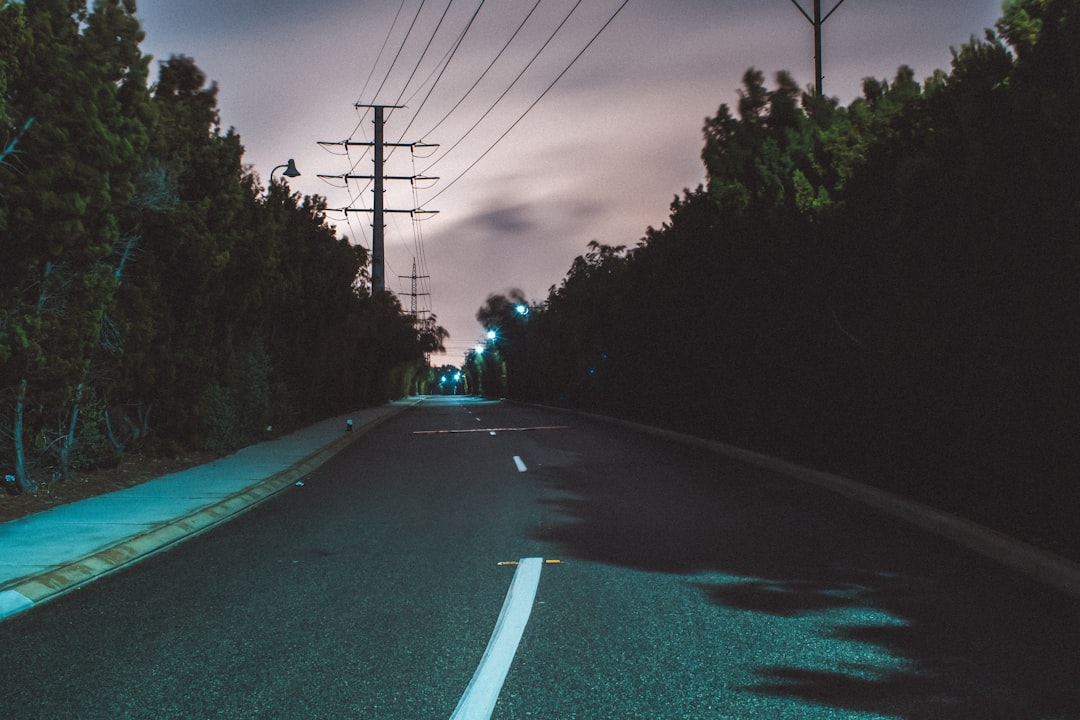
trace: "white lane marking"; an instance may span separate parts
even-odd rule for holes
[[[520,456],[514,456],[513,458],[519,472],[523,473],[527,471],[527,467]]]
[[[530,615],[544,562],[542,558],[534,557],[520,560],[492,635],[479,665],[449,720],[486,720],[491,717],[502,686]]]
[[[570,426],[537,426],[533,427],[507,427],[468,429],[438,430],[427,430],[413,431],[412,434],[417,435],[427,435],[456,434],[482,432],[520,432],[542,430],[555,430],[568,429]]]

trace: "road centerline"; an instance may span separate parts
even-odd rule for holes
[[[471,429],[448,429],[420,430],[412,431],[413,435],[465,434],[487,432],[521,432],[545,430],[560,430],[569,429],[569,426],[563,425],[553,425],[549,426],[511,427],[482,428]]]
[[[517,468],[520,473],[524,473],[527,472],[527,468],[524,462],[520,456],[514,455],[513,459]]]
[[[520,559],[495,627],[479,665],[449,720],[485,720],[491,717],[501,689],[531,613],[544,561],[540,556]]]

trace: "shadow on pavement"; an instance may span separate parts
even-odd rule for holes
[[[807,641],[844,649],[834,661],[814,667],[764,663],[752,669],[756,681],[744,690],[763,695],[796,698],[839,709],[916,720],[1011,720],[1080,718],[1080,697],[1076,669],[1080,654],[1080,609],[1076,602],[938,538],[934,538],[858,504],[798,482],[707,453],[669,446],[643,436],[628,453],[625,442],[605,453],[608,434],[601,430],[580,447],[579,462],[542,468],[535,477],[551,491],[547,509],[554,521],[536,533],[536,538],[555,544],[565,556],[647,571],[682,575],[715,606],[798,624]]]

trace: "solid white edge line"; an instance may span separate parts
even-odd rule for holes
[[[535,557],[520,559],[494,630],[478,667],[449,720],[486,720],[493,713],[498,697],[531,612],[543,565],[543,558]]]
[[[519,472],[523,473],[527,471],[527,467],[520,456],[514,456],[513,458],[517,468]]]

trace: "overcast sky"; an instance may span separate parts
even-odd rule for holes
[[[409,310],[413,260],[418,263],[419,309],[433,311],[451,334],[446,357],[432,360],[457,365],[483,332],[473,316],[489,293],[520,287],[532,301],[542,301],[590,240],[632,246],[649,226],[665,222],[672,197],[703,182],[701,126],[724,102],[734,107],[742,74],[752,65],[771,76],[787,69],[803,87],[813,84],[813,28],[792,0],[630,0],[595,41],[530,111],[526,111],[622,5],[623,0],[474,0],[140,0],[138,13],[147,35],[142,48],[159,62],[175,54],[189,55],[218,86],[222,124],[239,132],[250,164],[266,183],[273,167],[293,157],[303,175],[288,182],[295,192],[326,196],[330,207],[371,207],[371,188],[316,178],[316,174],[371,174],[373,163],[362,147],[323,149],[317,141],[371,140],[372,118],[353,107],[357,102],[407,106],[387,114],[386,141],[438,143],[439,149],[396,150],[386,162],[387,175],[439,175],[439,182],[387,181],[387,208],[438,210],[438,215],[388,214],[386,236],[386,282]],[[864,76],[891,80],[900,64],[911,65],[920,80],[950,65],[950,51],[992,26],[1002,10],[1000,0],[841,0],[822,0],[822,14],[837,8],[824,24],[824,91],[846,104],[859,95]],[[370,249],[370,213],[330,215],[339,233]],[[471,93],[467,93],[520,25],[522,29]],[[515,84],[515,79],[554,33],[552,40]],[[797,0],[810,16],[814,0]]]

